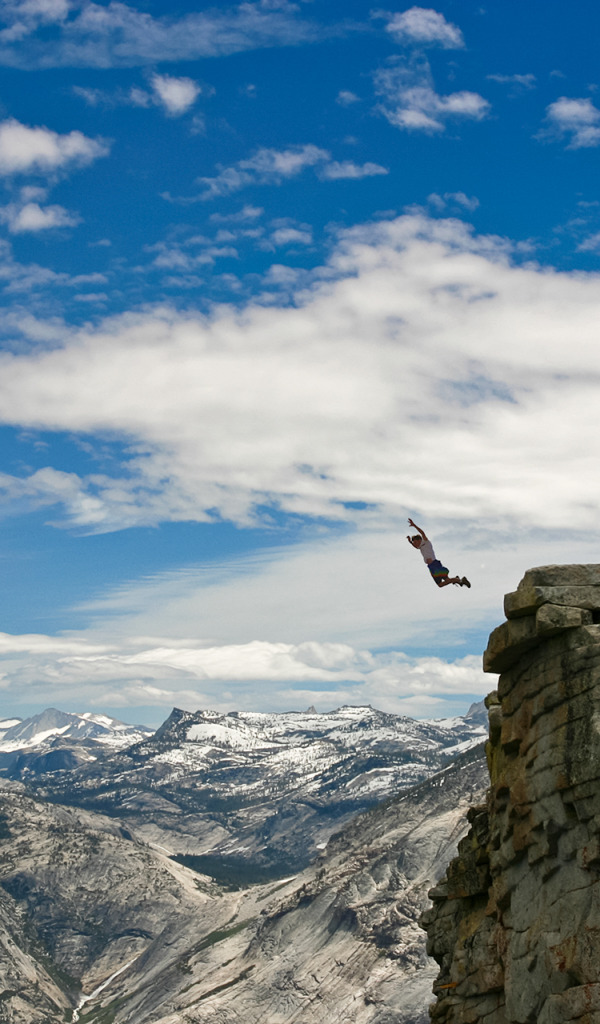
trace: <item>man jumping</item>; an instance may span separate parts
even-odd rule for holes
[[[411,537],[407,535],[407,539],[411,545],[419,550],[436,584],[440,587],[444,587],[450,584],[471,587],[470,583],[466,577],[449,577],[449,571],[436,557],[431,543],[424,532],[410,517],[408,520],[409,524],[418,531],[418,534]]]

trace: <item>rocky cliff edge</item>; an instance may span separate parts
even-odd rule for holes
[[[429,1008],[432,1022],[444,1024],[600,1024],[600,564],[549,566],[528,570],[515,592],[505,595],[506,622],[492,633],[484,657],[484,670],[500,674],[498,689],[487,697],[491,735],[486,749],[490,781],[486,803],[469,810],[470,829],[443,879],[429,894],[434,904],[421,920],[428,934],[428,951],[441,968],[433,989],[438,1000]]]

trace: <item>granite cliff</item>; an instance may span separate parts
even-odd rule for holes
[[[491,634],[484,660],[485,671],[500,673],[498,689],[487,697],[491,734],[486,750],[490,782],[486,801],[467,812],[471,827],[439,884],[429,893],[434,904],[421,920],[428,933],[428,951],[442,968],[433,987],[438,1000],[429,1008],[432,1022],[444,1024],[600,1024],[600,565],[563,565],[531,569],[505,601],[506,622]]]

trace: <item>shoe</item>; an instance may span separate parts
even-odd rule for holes
[[[471,584],[466,577],[463,577],[460,582],[460,586],[465,586],[469,588],[471,587]]]

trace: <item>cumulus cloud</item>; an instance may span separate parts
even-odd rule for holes
[[[600,145],[600,111],[589,98],[570,99],[566,97],[562,97],[547,107],[546,118],[548,129],[539,136],[543,138],[552,135],[569,138],[569,148],[575,149],[593,147]]]
[[[11,234],[32,233],[51,229],[77,226],[81,222],[81,218],[58,205],[53,205],[42,207],[38,202],[28,202],[23,205],[17,204],[10,204],[4,207],[0,207],[0,220],[7,224]]]
[[[402,43],[411,43],[421,45],[438,45],[447,49],[464,48],[464,39],[459,28],[446,20],[441,13],[431,9],[414,6],[404,12],[387,15],[389,20],[385,30]]]
[[[378,109],[392,125],[404,130],[434,133],[444,132],[447,120],[465,119],[480,120],[487,116],[490,107],[488,102],[478,94],[468,91],[462,91],[440,96],[435,90],[428,61],[420,60],[401,61],[389,67],[379,69],[374,76],[376,94],[383,98]]]
[[[593,529],[599,494],[594,458],[588,442],[597,429],[596,394],[600,365],[594,330],[600,311],[598,279],[511,264],[511,247],[505,240],[476,236],[463,222],[406,216],[341,232],[328,265],[317,271],[290,305],[267,308],[259,303],[214,309],[209,317],[160,309],[122,316],[71,333],[51,351],[0,356],[0,421],[32,429],[109,435],[131,445],[121,474],[78,476],[50,466],[29,476],[3,478],[7,499],[63,507],[69,523],[94,531],[170,520],[211,520],[222,517],[243,525],[258,521],[270,506],[285,514],[348,521],[364,518],[386,525],[404,508],[443,518],[485,522],[490,529],[523,520],[542,528]],[[450,473],[453,486],[439,488]]]
[[[296,4],[283,0],[275,6],[265,0],[212,8],[178,17],[167,16],[155,18],[149,13],[116,0],[104,5],[83,0],[7,0],[1,12],[5,27],[0,33],[0,63],[24,67],[57,67],[61,66],[102,67],[148,65],[158,62],[214,57],[263,47],[292,45],[321,39],[327,30],[301,17]],[[57,36],[49,40],[39,30],[52,21],[58,29]]]
[[[6,176],[18,174],[50,174],[66,168],[84,166],[101,157],[107,156],[109,151],[108,144],[102,140],[92,139],[77,131],[61,135],[45,127],[29,127],[12,118],[0,123],[0,174]]]
[[[155,74],[151,80],[152,87],[159,101],[170,116],[180,116],[188,111],[194,104],[201,90],[197,82],[189,78]]]

